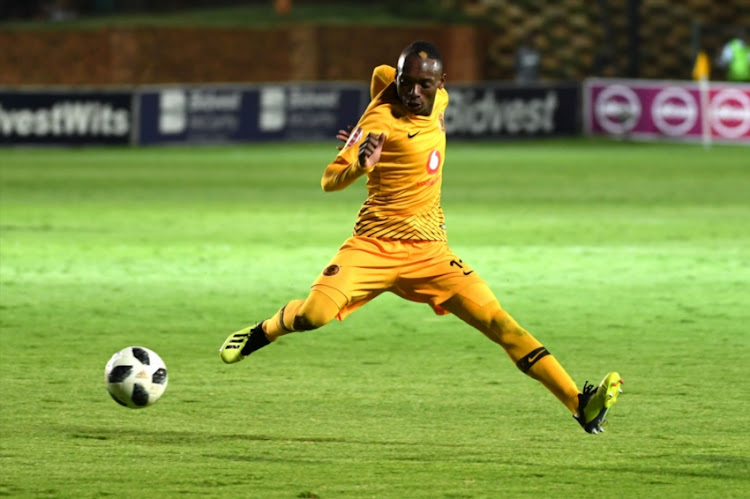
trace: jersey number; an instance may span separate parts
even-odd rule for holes
[[[451,260],[450,262],[450,266],[456,266],[460,269],[464,268],[462,260]],[[471,270],[467,271],[463,271],[463,275],[467,275],[471,274],[474,270]]]

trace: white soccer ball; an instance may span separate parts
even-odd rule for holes
[[[147,348],[139,346],[131,346],[121,350],[113,355],[106,365],[105,370],[105,381],[108,392],[117,403],[128,408],[143,408],[154,404],[163,394],[167,386],[168,380],[167,369],[162,359],[154,352]]]

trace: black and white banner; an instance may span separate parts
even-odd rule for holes
[[[449,137],[485,139],[497,138],[546,137],[566,135],[575,135],[580,133],[580,90],[578,84],[558,85],[520,86],[508,84],[478,84],[474,85],[448,85],[450,102],[445,114],[446,129]]]
[[[279,141],[319,140],[334,141],[337,131],[357,122],[369,100],[369,87],[356,83],[288,83],[253,85],[185,85],[136,87],[130,90],[36,88],[32,89],[0,89],[0,144],[38,145],[157,144],[210,144]],[[446,131],[450,137],[462,139],[537,138],[580,134],[580,91],[577,85],[542,85],[527,87],[497,83],[453,84],[448,87],[450,102],[445,114]]]
[[[37,90],[0,90],[0,144],[35,145],[72,145],[129,144],[131,140],[133,92],[127,91],[52,89],[48,88]]]
[[[365,104],[364,100],[366,89],[362,84],[321,84],[278,84],[231,86],[215,85],[143,88],[139,93],[139,144],[220,143],[289,140],[335,140],[336,131],[356,122]]]

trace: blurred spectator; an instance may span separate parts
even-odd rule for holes
[[[73,19],[77,17],[77,13],[71,1],[69,0],[56,0],[46,4],[44,7],[44,11],[46,19],[55,22],[65,21]]]
[[[536,83],[539,78],[539,69],[541,61],[541,56],[537,46],[537,33],[533,31],[526,36],[516,52],[515,59],[515,79],[516,83],[523,84]]]
[[[721,68],[727,70],[726,77],[727,81],[744,82],[750,81],[750,49],[746,42],[746,34],[744,28],[732,39],[728,41],[722,50],[717,61],[717,65]]]

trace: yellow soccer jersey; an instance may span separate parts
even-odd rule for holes
[[[374,97],[350,135],[349,141],[333,162],[327,167],[322,180],[324,190],[331,191],[345,188],[363,174],[367,175],[368,197],[359,212],[353,235],[378,238],[441,241],[447,241],[442,208],[440,204],[442,175],[446,142],[444,120],[444,112],[448,104],[447,90],[438,89],[431,116],[419,116],[409,113],[397,97],[394,79],[395,69],[389,66],[379,66],[374,71],[371,86]],[[385,133],[386,137],[379,162],[368,171],[358,166],[358,146],[369,133]]]
[[[376,67],[371,78],[370,91],[370,99],[372,100],[395,80],[395,68],[387,65],[381,65],[383,66]]]

